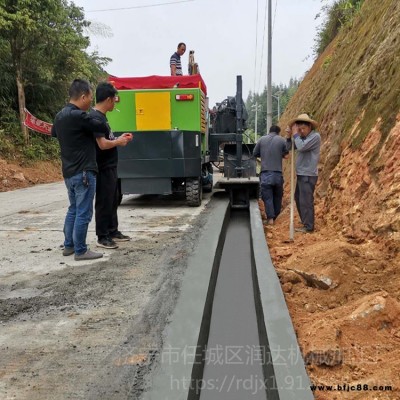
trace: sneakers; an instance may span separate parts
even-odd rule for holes
[[[98,259],[103,257],[103,255],[102,253],[94,252],[88,249],[86,252],[80,255],[76,255],[75,253],[74,259],[77,261],[84,260],[91,260]]]
[[[270,218],[263,220],[263,225],[274,225],[274,219]]]
[[[296,233],[297,232],[304,233],[311,233],[314,231],[306,228],[307,227],[303,227],[301,228],[295,228]]]
[[[99,238],[96,245],[98,246],[96,247],[100,247],[108,249],[114,249],[118,248],[118,246],[114,240],[113,241],[110,237],[106,237],[104,238]]]
[[[116,242],[130,241],[132,239],[128,236],[123,234],[119,231],[116,232],[116,233],[111,236],[111,239]]]
[[[108,249],[114,249],[118,248],[118,244],[116,242],[130,241],[132,239],[128,236],[124,235],[119,231],[117,231],[117,232],[110,237],[111,236],[103,237],[98,239],[97,244],[98,247],[102,247]]]
[[[74,248],[72,247],[73,248],[68,247],[64,247],[63,252],[62,251],[63,256],[69,256],[73,254],[74,254]]]

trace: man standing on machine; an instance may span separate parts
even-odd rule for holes
[[[186,49],[186,44],[182,42],[180,43],[179,43],[177,47],[177,51],[170,57],[170,66],[171,76],[181,76],[183,75],[181,61],[181,56],[185,53]]]

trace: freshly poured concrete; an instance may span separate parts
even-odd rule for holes
[[[266,395],[261,356],[263,349],[260,345],[256,312],[253,289],[249,214],[247,210],[232,212],[230,223],[228,227],[220,264],[213,305],[210,330],[203,377],[201,384],[200,400],[220,400],[267,399]]]
[[[170,323],[165,332],[164,344],[160,359],[150,380],[151,389],[142,395],[141,400],[222,400],[226,399],[313,400],[309,381],[280,285],[269,255],[257,200],[250,201],[250,210],[228,210],[227,196],[214,196],[214,204],[208,216],[208,221],[189,262],[181,293]],[[205,358],[202,362],[202,350],[206,348]]]
[[[279,400],[313,400],[314,397],[310,389],[310,381],[305,368],[301,352],[297,343],[297,339],[276,271],[271,260],[266,242],[257,201],[252,200],[250,204],[250,218],[252,242],[254,253],[255,273],[257,277],[259,292],[258,297],[265,331],[268,338],[269,356],[273,363],[274,379],[274,386],[279,394]],[[277,393],[271,393],[273,398]]]
[[[156,368],[153,376],[149,378],[151,388],[140,398],[144,400],[187,400],[190,391],[190,399],[198,399],[199,390],[197,386],[201,379],[201,364],[196,355],[200,347],[202,348],[207,341],[208,333],[208,322],[213,294],[213,285],[216,267],[225,232],[224,226],[229,214],[229,199],[225,193],[215,193],[212,205],[207,213],[207,221],[204,227],[204,232],[201,236],[195,248],[187,250],[192,252],[182,285],[181,292],[169,325],[166,329],[163,343],[164,345],[159,358],[159,364]],[[193,371],[196,367],[200,367],[200,371],[196,372],[196,378],[192,378]]]

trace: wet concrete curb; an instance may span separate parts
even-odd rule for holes
[[[226,231],[226,226],[229,219],[229,198],[225,195],[213,196],[209,215],[201,236],[193,254],[189,259],[186,273],[182,283],[182,290],[171,318],[171,323],[167,326],[163,348],[161,352],[159,363],[152,377],[149,391],[143,394],[142,399],[147,400],[187,400],[191,382],[192,376],[202,376],[203,365],[201,361],[202,351],[208,340],[208,335],[213,297],[220,258]]]
[[[250,218],[252,241],[254,252],[254,260],[256,280],[258,284],[259,296],[255,296],[260,329],[260,343],[269,347],[273,368],[275,384],[278,391],[280,400],[314,400],[310,387],[310,381],[306,371],[295,333],[278,277],[272,262],[265,239],[262,221],[257,200],[250,203]],[[266,380],[270,379],[267,373]]]
[[[142,400],[190,400],[199,398],[199,389],[195,385],[202,381],[204,364],[201,360],[207,344],[211,317],[212,305],[220,260],[230,215],[229,199],[215,197],[212,202],[212,206],[198,243],[188,263],[188,267],[182,285],[182,291],[165,333],[165,338],[158,365],[150,378],[149,391],[143,394]],[[264,363],[264,374],[268,399],[285,400],[310,400],[314,398],[310,389],[310,383],[280,284],[269,254],[257,201],[253,200],[250,204],[250,224],[253,253],[253,281],[260,342],[260,346],[265,348],[267,358]]]

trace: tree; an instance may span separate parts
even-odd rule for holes
[[[257,115],[257,130],[258,136],[263,135],[266,131],[266,115],[267,93],[267,89],[266,86],[261,94],[249,93],[246,102],[246,106],[249,116],[246,124],[251,132],[255,132],[255,108],[257,104],[259,108]],[[287,105],[297,89],[300,83],[298,79],[291,78],[288,86],[280,84],[281,85],[272,85],[272,92],[273,96],[272,103],[273,124],[279,124],[278,111],[278,104],[277,97],[279,97],[279,114],[282,115]]]
[[[65,99],[66,88],[72,77],[81,76],[92,78],[104,72],[102,68],[110,60],[106,58],[100,59],[96,54],[88,55],[85,51],[90,44],[89,38],[84,36],[84,28],[89,26],[89,22],[84,19],[83,10],[75,5],[64,0],[0,0],[0,33],[1,43],[8,46],[8,71],[13,74],[16,86],[19,120],[25,143],[29,143],[29,134],[23,123],[25,115],[24,111],[27,101],[38,100],[36,96],[41,96],[41,105],[49,104],[50,108],[60,101],[51,101],[56,97]],[[3,46],[3,52],[7,52]],[[45,112],[51,110],[41,110]]]

